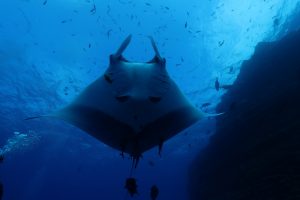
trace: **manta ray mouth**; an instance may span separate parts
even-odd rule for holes
[[[155,43],[153,38],[150,35],[149,37],[150,41],[155,53],[154,57],[150,60],[146,62],[139,62],[131,61],[127,59],[122,55],[125,50],[129,44],[131,40],[132,36],[133,35],[129,35],[123,42],[115,54],[114,54],[111,56],[119,61],[129,63],[149,63],[147,64],[154,63],[160,63],[164,64],[166,62],[164,58],[161,57],[157,47]]]
[[[128,59],[121,55],[119,58],[119,61],[127,63],[138,63],[145,64],[158,63],[162,63],[164,59],[161,59],[156,56],[156,55],[151,59],[149,61],[143,62],[139,62],[131,60]]]

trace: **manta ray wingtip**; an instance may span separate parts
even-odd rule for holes
[[[221,112],[223,113],[212,113],[214,114],[208,113],[204,113],[204,116],[207,117],[215,117],[225,114],[225,112]]]

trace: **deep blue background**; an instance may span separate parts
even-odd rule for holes
[[[292,24],[299,7],[299,0],[255,0],[247,1],[225,0],[196,0],[182,1],[167,0],[163,1],[101,0],[48,0],[44,6],[45,0],[0,0],[0,146],[6,157],[5,162],[0,167],[0,178],[5,188],[4,200],[89,199],[123,199],[127,196],[124,187],[124,180],[128,177],[132,161],[120,158],[119,153],[79,130],[62,122],[47,120],[23,121],[26,117],[48,113],[65,105],[78,95],[83,88],[103,73],[108,63],[108,56],[115,51],[123,39],[129,34],[133,34],[133,40],[125,54],[127,58],[137,61],[146,61],[152,58],[153,52],[146,36],[151,35],[155,38],[162,56],[167,59],[167,69],[189,100],[199,108],[206,102],[212,103],[205,111],[212,113],[224,91],[214,91],[214,81],[217,76],[222,84],[231,84],[238,74],[241,61],[249,58],[258,42],[276,40],[298,24]],[[158,157],[156,148],[145,154],[134,174],[138,181],[140,195],[135,199],[149,199],[149,190],[152,184],[157,184],[161,191],[158,199],[187,199],[187,190],[186,186],[188,167],[194,157],[208,141],[209,137],[214,131],[214,119],[206,119],[175,137],[165,144],[162,158]],[[94,4],[97,10],[94,14],[90,12]],[[231,66],[233,71],[229,73]],[[148,163],[153,162],[154,166]]]

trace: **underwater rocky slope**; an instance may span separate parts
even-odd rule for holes
[[[239,199],[248,200],[277,200],[300,199],[300,31],[289,34],[278,42],[268,43],[262,43],[257,46],[254,54],[250,60],[244,62],[239,75],[234,84],[223,97],[218,109],[219,112],[227,112],[217,119],[217,129],[208,146],[197,157],[190,169],[190,196],[192,200],[235,200]]]

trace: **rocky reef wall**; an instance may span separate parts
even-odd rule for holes
[[[239,75],[234,84],[223,97],[217,111],[227,113],[217,118],[217,130],[206,149],[201,152],[190,168],[190,200],[236,200],[240,199],[247,200],[279,200],[300,199],[300,31],[287,35],[279,41],[271,43],[262,43],[258,45],[252,58],[244,62]]]

